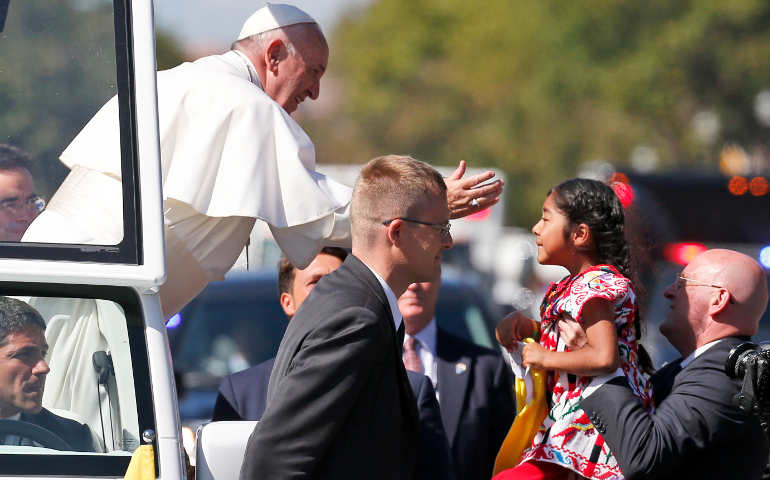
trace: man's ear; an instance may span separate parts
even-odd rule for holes
[[[276,38],[271,41],[265,51],[265,58],[266,68],[275,75],[277,75],[279,63],[286,57],[287,51],[284,42],[280,39]]]
[[[581,223],[574,227],[570,233],[573,245],[579,250],[584,250],[590,247],[592,242],[592,237],[590,229],[585,223]]]
[[[715,293],[709,298],[709,313],[713,316],[721,312],[726,308],[730,301],[731,295],[727,289],[723,288],[718,288],[720,289],[715,289]]]
[[[394,219],[387,225],[386,230],[386,235],[391,244],[400,245],[403,221],[399,219]]]
[[[292,317],[296,312],[296,306],[293,304],[295,303],[293,298],[289,293],[283,292],[280,296],[280,303],[282,308],[284,312],[288,317]]]

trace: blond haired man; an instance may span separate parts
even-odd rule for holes
[[[269,385],[267,409],[249,441],[241,474],[241,479],[302,477],[343,479],[352,478],[392,479],[412,478],[416,459],[415,453],[419,427],[414,399],[401,358],[401,318],[396,301],[410,283],[429,280],[440,272],[442,251],[452,247],[445,182],[431,166],[410,157],[392,155],[373,159],[363,168],[354,188],[351,210],[352,253],[338,270],[322,278],[290,323],[279,350]]]

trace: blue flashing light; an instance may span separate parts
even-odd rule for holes
[[[177,327],[182,323],[182,319],[181,314],[177,313],[167,320],[166,324],[166,328],[169,329],[173,329]]]
[[[759,261],[765,269],[770,269],[770,244],[762,248],[759,253]]]

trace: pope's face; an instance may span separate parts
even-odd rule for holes
[[[48,348],[42,329],[32,327],[21,331],[9,334],[6,338],[6,342],[0,349],[0,418],[5,418],[20,412],[37,413],[41,410],[46,375],[50,370],[44,358],[47,352]]]
[[[38,214],[38,208],[29,200],[36,196],[34,192],[34,185],[30,172],[23,168],[0,170],[0,241],[19,241],[30,224]]]
[[[326,70],[329,52],[326,43],[319,40],[299,42],[295,47],[296,51],[294,55],[289,54],[277,65],[275,75],[267,85],[265,89],[266,93],[285,109],[289,113],[293,113],[306,98],[317,99],[320,92],[320,80]]]

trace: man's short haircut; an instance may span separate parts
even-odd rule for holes
[[[0,170],[21,169],[31,170],[32,159],[29,154],[17,147],[7,144],[0,143]]]
[[[37,328],[44,332],[46,327],[45,323],[39,312],[25,302],[20,300],[8,297],[0,296],[0,348],[7,343],[9,335],[27,330],[33,328]]]
[[[446,184],[438,171],[428,164],[406,155],[387,155],[370,160],[362,169],[354,187],[351,203],[351,231],[353,238],[367,242],[371,239],[375,227],[379,227],[382,222],[396,217],[416,215],[414,209],[419,203],[432,198],[446,199]]]
[[[282,255],[278,265],[279,269],[278,282],[279,296],[283,293],[290,293],[295,276],[296,267],[291,263],[285,255]],[[325,254],[337,257],[340,261],[344,262],[348,254],[345,249],[338,247],[323,247],[319,254]]]

